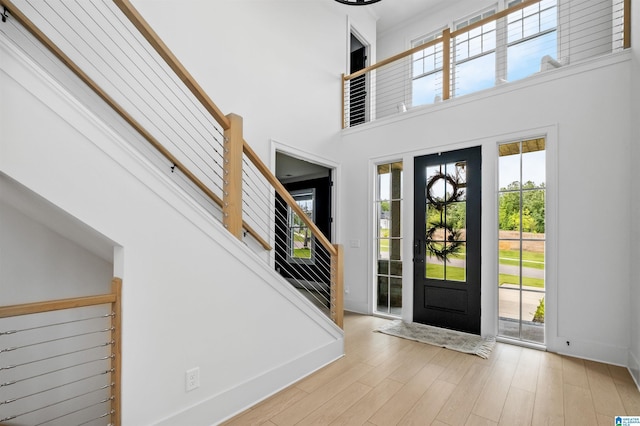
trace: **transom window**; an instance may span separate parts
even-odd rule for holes
[[[418,52],[414,53],[412,60],[412,106],[423,105],[433,103],[442,98],[442,78],[443,54],[442,43],[437,45],[428,47]],[[412,47],[419,46],[434,40],[441,36],[441,31],[417,40],[412,43]]]
[[[496,78],[496,22],[492,21],[455,37],[453,50],[455,71],[453,79],[453,87],[455,96],[459,96],[494,86]],[[456,31],[481,20],[495,14],[496,9],[492,8],[455,24]]]
[[[558,52],[557,39],[558,9],[557,0],[542,0],[540,2],[513,12],[502,18],[461,33],[454,37],[451,44],[451,87],[452,95],[457,97],[495,86],[499,82],[518,80],[557,65]],[[412,106],[430,104],[442,99],[443,57],[446,53],[440,43],[413,54],[412,61]],[[454,22],[452,28],[458,32],[475,23],[496,14],[497,5],[473,14],[469,17]],[[441,30],[411,42],[414,48],[443,36]],[[508,2],[508,7],[518,6],[523,0],[513,0]]]
[[[540,2],[507,15],[507,81],[514,81],[528,76],[540,70],[547,57],[553,59],[557,58],[557,0],[544,0]],[[522,0],[509,1],[509,7],[519,4]]]

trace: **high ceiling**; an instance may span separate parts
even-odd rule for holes
[[[436,5],[443,2],[443,0],[382,0],[377,3],[364,7],[370,8],[374,15],[378,17],[377,26],[378,33],[384,32],[394,27],[407,20],[425,13]],[[358,6],[348,6],[351,7],[360,7]]]

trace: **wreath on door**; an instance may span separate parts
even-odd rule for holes
[[[438,221],[433,221],[428,224],[429,226],[426,232],[426,251],[441,261],[448,261],[448,256],[457,253],[461,250],[463,243],[461,239],[461,231],[456,229],[441,219]],[[426,189],[426,198],[429,204],[438,211],[442,213],[448,204],[456,202],[460,200],[464,194],[459,178],[441,172],[437,172],[428,179]],[[442,198],[435,196],[432,192],[433,186],[442,179],[452,187],[451,194],[447,194]],[[443,240],[434,240],[434,235],[438,229],[443,229],[445,234]]]

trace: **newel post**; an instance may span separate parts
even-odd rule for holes
[[[443,42],[443,68],[442,99],[446,100],[450,98],[451,69],[451,33],[449,28],[445,28],[443,31],[442,44]]]
[[[223,158],[224,162],[223,173],[223,226],[236,237],[241,240],[243,236],[242,227],[242,169],[243,147],[243,122],[242,117],[235,114],[227,114],[231,126],[224,133],[224,154]]]
[[[112,304],[111,310],[113,315],[111,319],[111,339],[113,343],[112,350],[113,354],[111,376],[113,402],[112,403],[112,413],[111,417],[113,426],[121,426],[121,378],[122,364],[121,360],[122,346],[121,348],[122,333],[121,329],[122,325],[122,279],[114,277],[111,283],[111,293],[116,296],[116,300]]]
[[[631,0],[624,0],[623,7],[623,14],[624,12],[623,21],[623,48],[627,49],[631,47]]]
[[[332,254],[331,259],[331,319],[341,328],[343,328],[344,310],[344,285],[343,281],[344,265],[344,257],[343,246],[335,243],[336,254]]]

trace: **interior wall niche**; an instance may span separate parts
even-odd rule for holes
[[[72,216],[8,177],[0,174],[0,258],[0,269],[2,276],[0,283],[0,299],[3,306],[24,303],[108,293],[114,273],[114,251],[115,243]]]

